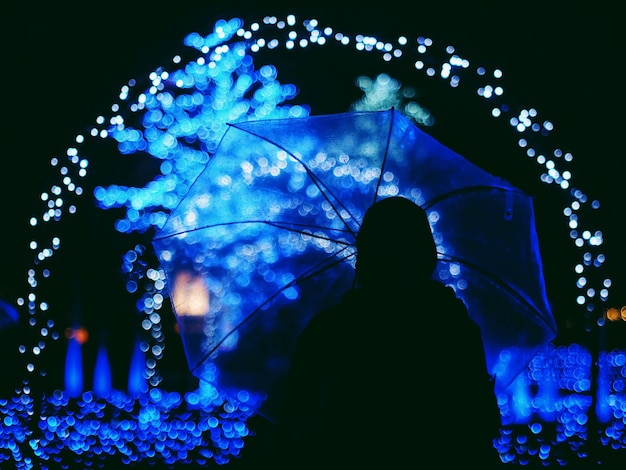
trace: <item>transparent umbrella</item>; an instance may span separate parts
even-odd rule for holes
[[[506,387],[527,365],[536,352],[556,336],[556,327],[546,294],[541,259],[535,227],[533,201],[529,195],[481,169],[425,133],[399,111],[353,112],[298,118],[231,123],[214,155],[152,242],[164,270],[190,369],[196,376],[245,397],[250,392],[264,402],[258,412],[274,419],[297,337],[312,316],[339,299],[354,281],[355,237],[366,209],[377,199],[401,195],[427,209],[440,260],[434,275],[442,282],[454,288],[481,329],[489,369],[497,378],[497,387]]]

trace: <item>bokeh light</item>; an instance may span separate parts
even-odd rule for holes
[[[115,230],[127,234],[148,234],[162,226],[217,147],[229,121],[307,116],[312,106],[295,102],[298,85],[279,83],[276,65],[254,66],[255,55],[266,50],[278,50],[286,56],[308,48],[323,48],[333,44],[387,63],[409,60],[417,79],[441,80],[453,89],[465,89],[489,109],[488,115],[507,125],[521,156],[535,161],[539,180],[567,195],[568,201],[561,214],[579,258],[571,263],[577,276],[573,306],[588,316],[596,314],[609,298],[611,282],[604,274],[603,231],[589,225],[586,217],[601,205],[576,186],[571,163],[575,157],[565,149],[550,143],[555,124],[534,106],[520,106],[509,97],[504,70],[485,68],[462,56],[455,48],[426,37],[381,39],[371,35],[350,35],[310,19],[267,17],[259,21],[219,20],[210,34],[191,33],[184,39],[185,50],[143,77],[131,79],[120,87],[118,100],[77,135],[64,156],[50,158],[50,171],[58,179],[40,193],[41,209],[28,220],[34,235],[29,245],[34,259],[26,274],[28,290],[17,302],[35,333],[32,343],[23,342],[17,350],[25,365],[23,385],[13,397],[0,399],[0,464],[22,469],[37,468],[37,462],[47,461],[69,466],[77,462],[84,468],[101,467],[104,461],[126,465],[141,461],[223,463],[240,454],[248,430],[246,422],[255,411],[255,402],[230,402],[218,390],[204,385],[186,394],[162,391],[159,362],[167,350],[162,324],[167,288],[163,270],[147,261],[146,243],[130,243],[121,263],[127,293],[134,296],[141,326],[147,335],[135,350],[142,365],[125,391],[112,390],[106,398],[82,389],[78,377],[72,383],[78,388],[51,393],[43,399],[34,392],[46,370],[44,359],[50,344],[64,340],[77,345],[92,339],[79,327],[68,330],[50,312],[54,310],[40,288],[54,277],[52,260],[65,242],[61,225],[92,198],[84,190],[86,177],[92,178],[90,156],[82,150],[89,144],[114,141],[122,156],[147,156],[160,162],[158,174],[142,187],[119,183],[96,186],[93,196],[102,211],[117,210],[124,213],[115,223]],[[579,345],[552,346],[537,356],[509,392],[498,395],[503,419],[502,433],[496,444],[505,463],[563,463],[584,456],[594,391],[602,397],[596,411],[602,422],[602,445],[614,449],[624,448],[624,353],[609,349],[599,357],[601,379],[594,390],[591,352]],[[420,125],[436,124],[437,114],[421,105],[410,87],[400,84],[391,74],[359,78],[356,85],[366,94],[354,109],[399,106]],[[612,321],[618,314],[610,310],[605,317]]]

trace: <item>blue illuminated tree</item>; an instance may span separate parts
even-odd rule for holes
[[[308,114],[308,109],[301,106],[280,106],[286,101],[295,97],[298,89],[293,85],[282,85],[277,78],[277,69],[269,64],[255,70],[252,58],[247,52],[247,46],[243,42],[219,46],[224,40],[230,39],[240,26],[239,21],[219,22],[213,32],[205,37],[194,33],[185,38],[185,44],[201,52],[200,57],[173,71],[161,67],[150,74],[151,83],[148,89],[135,96],[136,101],[131,101],[134,82],[121,90],[120,99],[130,103],[130,109],[141,121],[139,126],[128,125],[120,113],[112,119],[107,134],[118,142],[119,151],[123,154],[147,153],[153,157],[161,160],[161,174],[142,188],[113,185],[97,188],[95,195],[101,208],[125,207],[127,216],[117,222],[116,229],[124,234],[134,231],[145,232],[148,228],[161,226],[169,210],[175,207],[216,149],[229,123],[249,119],[296,117]]]
[[[124,209],[125,216],[114,223],[116,230],[123,233],[144,232],[162,226],[168,214],[179,202],[211,157],[227,128],[227,123],[250,119],[301,117],[307,115],[310,110],[305,106],[284,104],[296,96],[297,88],[293,85],[279,83],[275,66],[264,65],[256,69],[246,40],[229,42],[241,29],[241,20],[218,21],[212,33],[205,36],[195,33],[188,35],[183,42],[199,55],[185,63],[176,55],[172,71],[161,67],[150,73],[148,87],[140,90],[135,80],[122,87],[119,98],[128,106],[129,118],[120,110],[100,132],[100,136],[114,139],[122,155],[146,154],[161,161],[159,174],[142,187],[117,185],[99,186],[94,190],[97,203],[103,209]],[[123,270],[127,273],[126,289],[133,294],[143,285],[137,307],[147,315],[142,326],[151,333],[152,341],[158,346],[151,348],[156,359],[160,358],[165,346],[162,332],[152,326],[161,320],[157,311],[164,296],[160,294],[164,287],[162,274],[142,258],[144,252],[139,246],[126,253]],[[161,379],[156,367],[148,367],[151,385],[157,385]]]

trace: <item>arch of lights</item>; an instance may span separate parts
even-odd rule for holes
[[[229,121],[243,118],[300,117],[310,112],[308,105],[284,104],[298,95],[297,87],[278,83],[276,67],[267,65],[255,70],[254,54],[267,49],[295,53],[306,48],[321,48],[331,43],[388,63],[409,58],[417,76],[445,81],[453,88],[465,87],[489,105],[492,118],[507,122],[521,155],[536,161],[540,180],[567,193],[569,202],[562,212],[579,256],[573,268],[578,275],[576,303],[588,314],[608,299],[611,281],[599,274],[604,263],[602,231],[585,226],[583,214],[600,206],[572,184],[572,153],[560,148],[543,149],[545,139],[553,130],[553,124],[532,107],[519,107],[507,100],[500,70],[481,67],[458,55],[454,47],[438,44],[429,38],[400,36],[388,41],[369,35],[349,35],[323,25],[314,19],[298,20],[294,14],[281,18],[269,16],[257,22],[244,23],[241,19],[219,20],[209,35],[190,33],[185,39],[186,53],[174,56],[169,65],[156,68],[148,76],[148,83],[133,79],[121,87],[118,100],[67,148],[66,156],[49,160],[59,181],[41,193],[42,210],[29,220],[34,231],[53,226],[78,211],[78,200],[85,197],[81,183],[89,174],[89,160],[80,149],[87,141],[114,140],[121,154],[146,153],[161,161],[159,175],[143,187],[97,186],[94,196],[101,209],[123,208],[126,216],[116,221],[115,230],[124,233],[142,233],[161,225],[215,149]],[[239,454],[248,431],[245,421],[254,411],[254,404],[227,402],[216,390],[203,388],[183,395],[161,391],[158,363],[165,349],[159,312],[166,296],[163,271],[142,261],[145,249],[139,244],[124,254],[127,292],[140,296],[137,304],[148,339],[139,345],[146,357],[145,383],[135,397],[125,394],[104,401],[91,391],[73,399],[60,390],[47,399],[56,414],[40,418],[36,440],[24,423],[34,411],[31,387],[41,368],[41,359],[49,342],[59,340],[58,324],[49,315],[49,301],[38,294],[38,286],[52,276],[48,264],[62,246],[61,236],[49,228],[45,238],[29,243],[35,259],[28,271],[28,293],[17,303],[28,311],[29,325],[38,333],[36,343],[18,347],[26,365],[24,385],[15,398],[2,401],[1,448],[0,460],[14,460],[19,468],[31,468],[38,459],[63,461],[65,451],[88,466],[102,458],[119,458],[121,463],[159,459],[166,462],[189,461],[222,463]],[[590,389],[584,377],[564,371],[571,358],[582,367],[589,367],[589,355],[575,347],[549,351],[533,360],[531,378],[538,381],[542,361],[555,360],[563,370],[558,386],[577,393]],[[551,450],[543,446],[538,454],[530,444],[514,447],[505,434],[500,444],[504,461],[529,459],[531,454],[547,460]],[[585,412],[589,402],[571,402],[570,420],[562,423],[564,429],[552,444],[557,445],[585,433],[584,426],[575,419],[576,413]],[[430,117],[413,102],[404,103],[403,112],[426,125]],[[509,402],[501,402],[501,408],[510,421],[530,422],[532,413],[517,417]],[[116,419],[98,424],[107,408],[113,408]],[[528,433],[536,435],[541,431],[534,422]],[[66,411],[72,402],[80,412]],[[178,416],[174,413],[181,407],[188,411]],[[200,417],[189,417],[190,409]],[[616,434],[608,441],[622,439]]]

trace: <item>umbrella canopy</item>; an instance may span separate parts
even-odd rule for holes
[[[434,276],[454,289],[480,327],[489,369],[504,388],[525,368],[533,355],[555,337],[556,327],[546,295],[531,196],[483,170],[422,131],[397,110],[390,110],[232,123],[214,155],[152,242],[164,270],[190,368],[195,375],[227,389],[254,391],[277,401],[298,334],[314,314],[338,301],[354,280],[355,238],[366,209],[378,199],[397,195],[406,197],[426,209],[437,246],[439,262]]]

